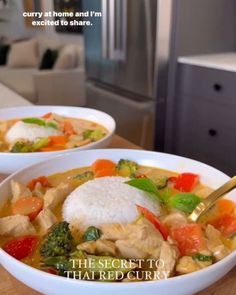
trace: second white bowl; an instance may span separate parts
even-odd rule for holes
[[[2,109],[0,111],[0,120],[7,120],[16,118],[20,118],[37,116],[41,116],[48,112],[52,112],[68,117],[80,118],[82,119],[89,120],[102,125],[108,130],[108,134],[100,140],[77,148],[51,152],[20,153],[6,153],[0,152],[0,173],[9,174],[14,172],[27,166],[49,158],[56,155],[68,153],[69,152],[87,149],[102,148],[107,147],[111,141],[113,135],[115,131],[116,124],[113,118],[109,115],[101,111],[89,108],[78,107],[56,106],[27,106],[23,107],[19,107]]]

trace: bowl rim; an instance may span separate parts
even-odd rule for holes
[[[47,278],[51,278],[58,282],[66,282],[70,284],[80,284],[92,286],[97,285],[101,286],[106,286],[110,287],[115,286],[121,289],[130,285],[129,289],[130,288],[135,285],[140,286],[152,285],[158,284],[162,285],[168,283],[190,278],[194,278],[194,276],[200,275],[204,276],[215,271],[218,268],[234,260],[236,266],[236,250],[235,250],[221,260],[203,269],[187,274],[171,277],[167,279],[151,281],[125,282],[112,282],[90,281],[75,279],[71,279],[67,278],[57,275],[51,274],[35,268],[24,263],[18,260],[11,256],[0,247],[0,264],[1,262],[1,255],[6,256],[12,263],[21,267],[25,268],[36,275]],[[192,163],[199,164],[204,167],[212,169],[226,177],[229,178],[229,176],[217,169],[211,166],[206,164],[199,161],[173,154],[166,153],[160,152],[143,150],[123,149],[98,149],[94,150],[88,150],[78,151],[75,153],[69,152],[71,153],[57,155],[54,157],[47,159],[26,167],[17,171],[10,175],[0,183],[0,188],[16,176],[16,175],[24,173],[26,171],[38,166],[46,164],[50,164],[58,159],[62,159],[66,157],[74,156],[79,155],[78,156],[82,153],[91,153],[111,151],[116,153],[120,152],[124,153],[128,151],[131,151],[137,155],[141,153],[153,155],[157,154],[180,159],[185,160],[192,161]]]
[[[51,108],[51,107],[60,109],[64,108],[69,109],[81,109],[87,111],[92,111],[96,113],[100,113],[101,115],[105,115],[111,122],[111,130],[108,130],[107,126],[102,126],[105,127],[108,131],[108,133],[104,137],[99,140],[79,147],[62,150],[46,152],[19,153],[1,152],[0,151],[0,156],[8,156],[25,157],[45,155],[45,156],[50,155],[57,155],[58,153],[62,153],[64,154],[70,152],[81,151],[85,149],[89,149],[96,146],[97,144],[101,144],[107,140],[109,138],[114,135],[116,128],[116,122],[114,118],[112,116],[105,112],[96,109],[85,107],[68,106],[58,105],[42,105],[36,106],[38,105],[33,105],[31,106],[23,106],[6,108],[0,109],[0,116],[1,118],[1,113],[5,113],[6,111],[10,111],[28,109],[34,108],[35,109],[42,108],[48,109],[46,108]],[[9,119],[5,119],[7,120],[11,120],[10,117]]]

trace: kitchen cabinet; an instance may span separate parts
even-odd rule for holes
[[[175,152],[181,155],[202,161],[215,167],[230,175],[236,175],[236,53],[226,53],[224,54],[218,54],[179,58],[178,69],[178,87],[176,93],[176,112],[175,119],[176,123],[175,140]]]

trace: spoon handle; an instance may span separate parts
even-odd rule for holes
[[[188,217],[189,220],[193,222],[196,222],[202,214],[206,213],[215,203],[218,199],[235,188],[236,188],[236,176],[235,176],[230,179],[230,180],[220,187],[213,192],[205,199],[200,203],[198,205]]]

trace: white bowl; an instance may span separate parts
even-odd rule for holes
[[[0,249],[0,263],[16,278],[32,288],[44,294],[57,295],[61,295],[68,294],[72,295],[76,294],[97,295],[127,295],[155,295],[159,294],[164,295],[188,295],[193,294],[211,285],[222,277],[235,266],[236,262],[236,251],[235,251],[219,262],[202,270],[189,274],[168,279],[167,280],[131,283],[108,283],[76,280],[64,278],[46,273],[28,266],[11,257],[4,251]],[[229,179],[227,175],[209,166],[199,162],[178,156],[154,152],[119,149],[113,149],[105,150],[94,150],[78,152],[56,157],[24,169],[8,177],[0,186],[0,205],[6,201],[10,194],[10,180],[15,179],[22,182],[26,182],[32,178],[42,175],[49,175],[53,173],[64,171],[78,167],[90,165],[94,161],[99,158],[105,158],[117,161],[121,158],[127,158],[138,162],[139,164],[167,169],[180,172],[187,171],[199,174],[203,183],[212,187],[216,188],[221,185]],[[236,202],[236,195],[235,192],[228,195],[228,197]]]
[[[115,131],[116,124],[113,118],[109,115],[101,111],[89,108],[79,107],[55,106],[23,106],[25,107],[6,108],[0,110],[0,120],[5,120],[17,118],[31,117],[36,116],[41,116],[49,112],[53,112],[63,116],[79,118],[92,121],[102,125],[108,130],[108,134],[100,140],[77,148],[51,152],[18,153],[6,153],[0,152],[0,173],[10,174],[14,172],[27,166],[52,157],[53,156],[70,152],[74,152],[79,150],[99,148],[104,148],[108,146],[111,141],[113,135]]]

